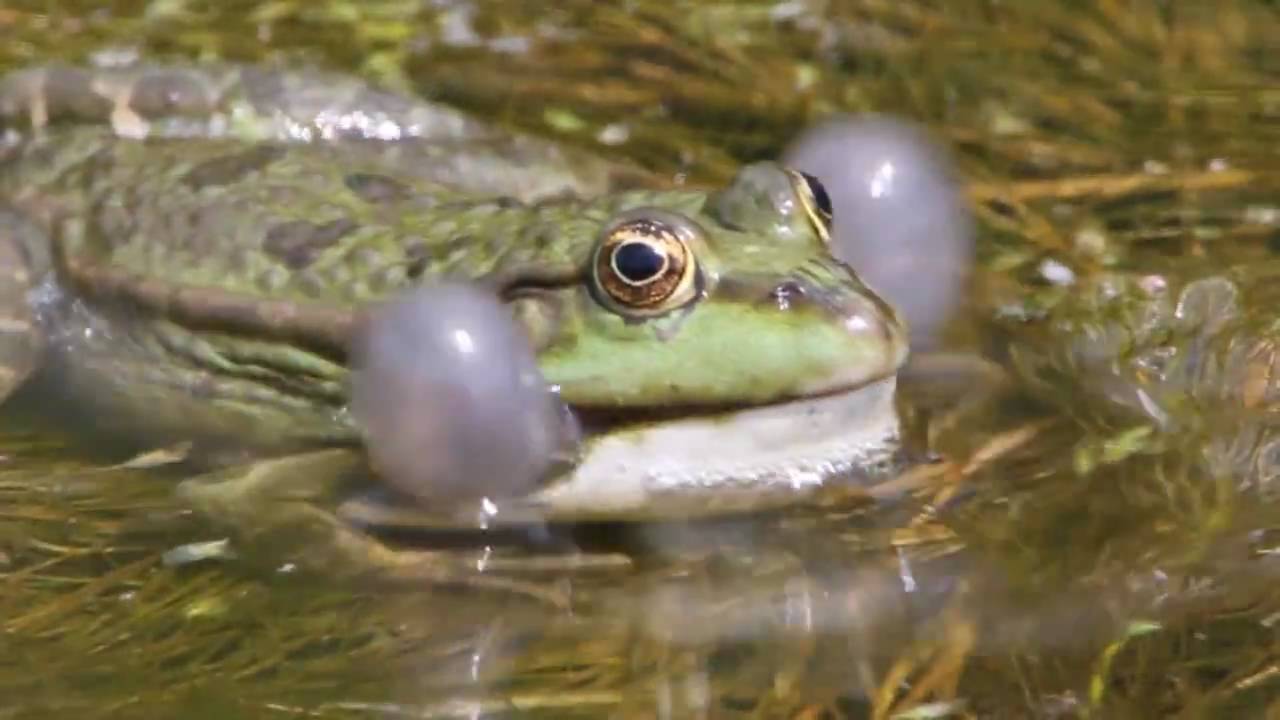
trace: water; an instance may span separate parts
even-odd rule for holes
[[[525,567],[514,590],[338,581],[247,560],[165,567],[161,555],[177,544],[218,537],[172,502],[175,468],[110,467],[54,434],[11,418],[0,445],[0,715],[27,717],[401,717],[694,718],[995,717],[1263,717],[1276,712],[1275,531],[1267,416],[1210,405],[1179,409],[1178,432],[1107,403],[1131,376],[1067,366],[963,422],[933,417],[936,448],[950,461],[922,467],[881,490],[878,504],[860,497],[744,522],[639,527],[575,540],[624,557],[573,572]],[[632,158],[683,183],[723,181],[741,161],[776,155],[802,127],[828,111],[879,110],[919,119],[954,147],[980,222],[980,270],[949,344],[1003,359],[1051,354],[1071,342],[1017,318],[1065,294],[1055,282],[1115,270],[1166,274],[1174,284],[1235,262],[1266,272],[1280,223],[1278,12],[1271,3],[1243,1],[1191,7],[1150,1],[1082,3],[858,2],[560,3],[258,2],[7,3],[0,11],[0,68],[99,54],[319,62],[440,98],[508,124]],[[1272,303],[1255,287],[1231,336],[1266,351]],[[455,555],[457,562],[493,569],[512,551],[501,547]],[[1262,382],[1224,372],[1220,384]]]

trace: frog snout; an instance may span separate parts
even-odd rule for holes
[[[784,310],[818,312],[827,316],[828,321],[836,323],[850,335],[853,345],[859,348],[861,353],[880,354],[879,361],[888,372],[898,369],[905,362],[908,349],[908,327],[897,310],[861,282],[853,271],[842,264],[835,263],[821,267],[822,272],[799,273],[776,284],[771,293],[779,308]]]
[[[907,327],[897,310],[877,295],[870,292],[846,292],[839,293],[833,312],[837,313],[844,329],[853,336],[859,345],[869,347],[880,347],[884,354],[883,362],[886,369],[895,371],[905,363],[909,344]]]

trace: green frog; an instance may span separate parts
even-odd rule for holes
[[[197,507],[252,536],[321,529],[320,562],[397,563],[401,556],[360,530],[358,496],[377,481],[362,451],[366,439],[349,411],[348,357],[352,335],[381,302],[414,286],[448,278],[479,283],[502,299],[533,345],[543,377],[572,411],[593,419],[578,450],[535,490],[495,516],[499,522],[626,520],[751,510],[788,503],[840,478],[862,481],[891,471],[899,452],[894,378],[908,356],[905,328],[897,313],[828,251],[830,206],[817,179],[766,161],[744,166],[728,186],[710,190],[663,186],[643,173],[538,139],[500,132],[448,108],[383,92],[353,79],[319,73],[239,67],[147,67],[89,69],[51,67],[22,71],[0,81],[0,394],[7,397],[48,367],[57,367],[59,391],[99,426],[126,423],[151,436],[200,437],[248,448],[249,456],[182,483],[180,493]],[[613,253],[638,243],[665,259],[638,275],[621,273]],[[433,508],[415,508],[447,526],[475,523]]]

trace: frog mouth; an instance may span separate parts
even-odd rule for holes
[[[615,418],[596,413],[588,418],[577,462],[557,474],[543,488],[524,498],[507,498],[483,513],[482,526],[490,530],[542,524],[671,520],[760,511],[794,504],[835,483],[866,484],[891,473],[900,466],[898,417],[895,406],[896,376],[891,375],[859,387],[765,405],[673,411]],[[475,508],[442,515],[362,496],[343,502],[338,515],[364,529],[405,529],[415,532],[457,529],[460,522],[473,530],[480,518]]]
[[[890,376],[855,388],[768,405],[676,416],[651,416],[603,427],[590,425],[578,464],[527,499],[530,511],[544,508],[547,517],[563,516],[589,520],[665,518],[753,509],[790,502],[833,482],[865,483],[892,471],[897,457],[899,426],[894,403],[896,377]]]

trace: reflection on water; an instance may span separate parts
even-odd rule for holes
[[[807,121],[829,110],[885,110],[921,119],[954,145],[979,218],[980,273],[952,345],[978,349],[1012,367],[1020,387],[961,420],[929,409],[936,461],[863,494],[828,498],[812,507],[731,522],[590,529],[557,546],[626,559],[570,570],[534,561],[513,545],[464,548],[452,556],[482,575],[541,591],[325,579],[286,563],[210,560],[171,568],[160,558],[175,546],[219,537],[172,502],[172,469],[161,454],[127,467],[95,465],[51,433],[29,434],[18,418],[0,441],[0,715],[16,717],[475,717],[620,718],[1067,717],[1262,716],[1277,709],[1275,446],[1271,418],[1274,346],[1268,276],[1278,226],[1277,63],[1269,48],[1280,25],[1273,3],[1224,2],[1212,13],[1169,3],[1024,4],[1012,9],[985,3],[710,3],[674,10],[661,3],[609,6],[573,2],[551,12],[540,4],[268,4],[117,4],[115,14],[17,1],[0,10],[0,68],[138,42],[145,53],[258,57],[257,43],[401,82],[513,123],[630,157],[688,182],[722,179],[741,161],[777,153]],[[1214,292],[1179,307],[1181,287],[1215,273],[1240,286],[1238,316]],[[1117,288],[1169,288],[1169,315],[1161,315]],[[1108,272],[1140,281],[1108,285]]]
[[[1205,533],[1203,514],[1222,515],[1232,498],[1177,452],[1156,461],[1123,461],[1081,477],[1045,452],[1072,442],[1060,426],[1043,426],[1040,437],[1011,449],[986,448],[998,460],[926,480],[931,495],[951,496],[939,503],[842,501],[830,507],[747,521],[638,527],[580,539],[582,548],[626,549],[635,564],[566,572],[493,561],[509,577],[546,588],[541,596],[474,588],[342,583],[308,575],[287,564],[261,571],[236,563],[165,568],[158,554],[176,543],[211,536],[172,510],[164,484],[133,471],[102,471],[62,464],[51,472],[12,469],[0,483],[7,512],[5,545],[6,695],[20,692],[26,709],[60,713],[110,707],[142,717],[156,707],[217,708],[213,716],[319,712],[320,716],[473,717],[484,713],[563,717],[746,717],[865,716],[878,706],[929,700],[934,710],[1003,706],[1024,682],[1036,684],[1035,708],[1078,711],[1090,705],[1091,678],[1111,673],[1145,683],[1148,663],[1206,663],[1195,671],[1201,683],[1238,682],[1229,656],[1159,638],[1195,626],[1197,634],[1259,648],[1272,611],[1266,533]],[[477,561],[513,559],[511,549],[457,551]],[[60,448],[14,450],[54,466]],[[1259,528],[1267,513],[1241,513]],[[19,668],[47,668],[38,679]],[[1198,536],[1209,546],[1187,547]]]

